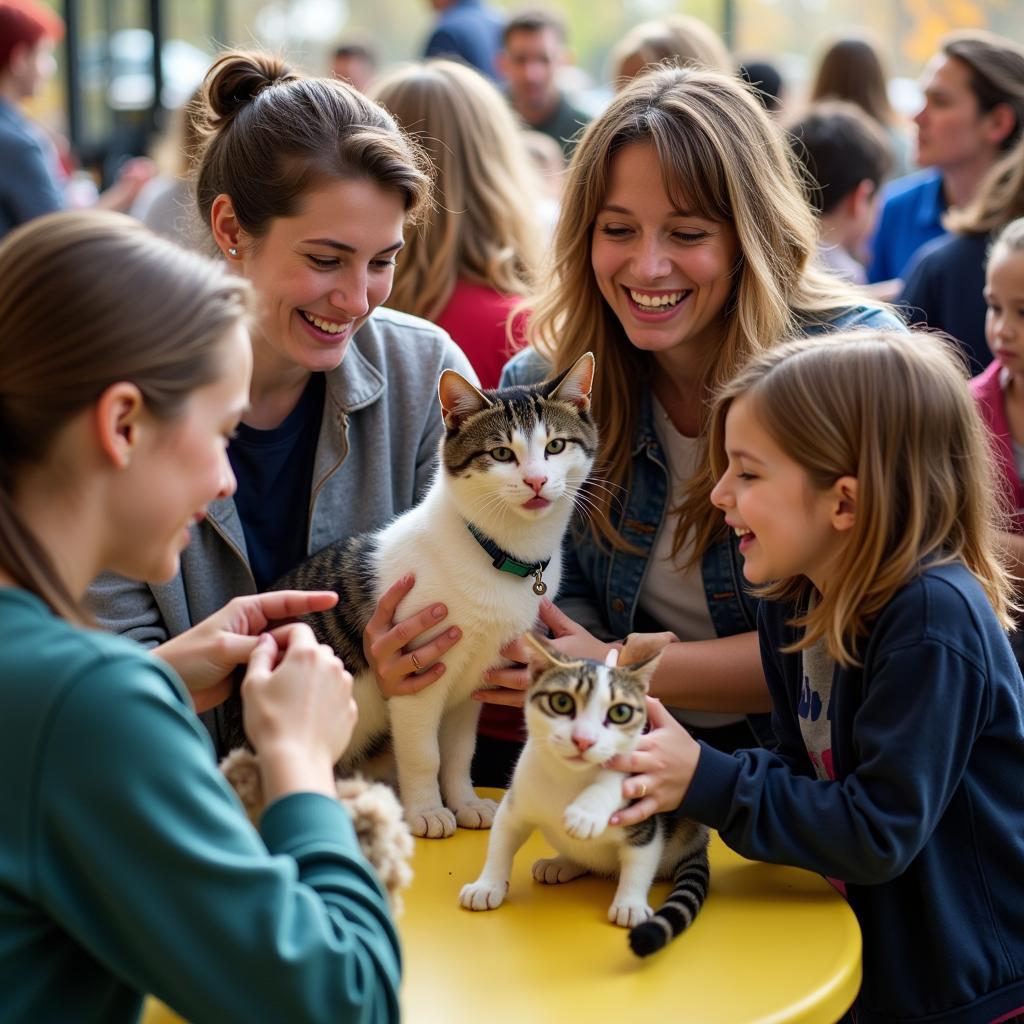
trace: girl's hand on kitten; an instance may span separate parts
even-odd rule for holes
[[[190,690],[196,710],[201,712],[219,704],[231,694],[234,685],[233,672],[240,665],[245,664],[256,649],[261,634],[273,623],[283,623],[309,613],[329,609],[337,603],[338,597],[334,592],[294,591],[284,590],[234,598],[218,611],[191,628],[154,649],[153,653],[172,666]]]
[[[498,689],[482,689],[474,692],[473,698],[483,703],[523,707],[529,680],[527,648],[520,638],[507,644],[500,652],[501,656],[519,664],[488,669],[483,680]],[[608,644],[599,640],[556,607],[550,599],[542,598],[539,608],[539,624],[550,632],[553,646],[563,653],[603,661],[609,649],[621,647],[621,644]]]
[[[656,698],[646,697],[651,731],[642,736],[632,754],[618,755],[607,762],[606,767],[629,773],[622,786],[623,798],[637,802],[612,815],[608,824],[615,826],[624,826],[639,823],[655,813],[675,810],[681,803],[693,778],[700,755],[700,746]]]
[[[364,631],[363,648],[368,664],[375,675],[378,687],[384,698],[417,693],[440,678],[445,673],[445,665],[437,660],[461,638],[461,631],[455,626],[422,645],[408,652],[405,647],[426,631],[433,628],[448,614],[444,604],[435,604],[397,623],[394,620],[399,603],[412,590],[415,580],[413,575],[409,574],[396,581],[380,598],[377,606]]]
[[[241,690],[245,731],[257,752],[267,802],[289,793],[304,791],[336,796],[333,767],[348,745],[359,713],[352,695],[353,678],[329,646],[318,643],[309,626],[296,622],[262,635],[250,659]]]

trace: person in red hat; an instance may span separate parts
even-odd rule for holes
[[[4,169],[0,182],[0,237],[32,218],[61,209],[65,206],[64,176],[54,142],[46,132],[28,118],[20,108],[22,102],[37,94],[56,69],[53,50],[64,34],[64,22],[53,10],[33,0],[0,0],[0,164]],[[96,198],[96,206],[124,211],[131,205],[142,186],[154,174],[151,162],[145,159],[133,159],[126,163],[114,185]]]

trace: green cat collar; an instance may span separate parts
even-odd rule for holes
[[[546,559],[540,562],[530,564],[519,561],[499,547],[493,540],[484,535],[473,523],[466,521],[467,528],[480,545],[493,559],[492,565],[500,571],[507,572],[522,578],[533,575],[534,581],[532,588],[535,594],[541,596],[546,593],[547,587],[542,578],[542,574],[549,564],[550,559]]]

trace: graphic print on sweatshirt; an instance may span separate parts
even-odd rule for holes
[[[802,680],[798,713],[801,732],[809,757],[819,779],[834,779],[831,744],[831,696],[835,664],[827,653],[823,640],[819,641],[803,651]]]

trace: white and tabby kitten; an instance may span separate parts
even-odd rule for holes
[[[541,595],[555,595],[561,576],[561,546],[578,493],[589,475],[597,449],[597,433],[589,409],[595,360],[589,352],[558,378],[533,386],[481,391],[451,369],[442,374],[438,388],[445,426],[439,470],[422,502],[380,530],[330,545],[275,584],[275,588],[336,589],[341,599],[336,608],[307,618],[320,640],[333,646],[354,676],[359,722],[338,772],[348,775],[379,750],[390,733],[401,800],[413,834],[436,838],[451,836],[457,826],[486,829],[493,820],[495,802],[477,797],[469,777],[480,707],[469,695],[483,685],[484,670],[501,663],[500,648],[535,625]],[[438,601],[449,607],[447,619],[416,642],[421,645],[456,623],[463,637],[443,657],[446,674],[417,694],[384,701],[364,658],[361,636],[382,592],[409,571],[417,583],[396,614],[401,619]]]
[[[533,864],[533,879],[546,884],[564,883],[588,873],[619,878],[608,916],[611,922],[630,929],[630,946],[637,955],[646,956],[663,947],[691,924],[705,901],[708,887],[707,831],[704,825],[660,813],[633,827],[608,827],[609,817],[626,804],[622,796],[623,773],[602,767],[613,755],[632,752],[647,722],[645,697],[651,676],[667,639],[665,634],[632,634],[623,647],[617,665],[564,657],[548,644],[531,636],[538,653],[531,660],[531,683],[526,697],[528,736],[509,789],[496,814],[483,870],[477,881],[461,888],[461,906],[473,910],[495,910],[505,899],[514,855],[537,827],[559,855]],[[667,902],[654,913],[648,904],[648,892],[655,879],[672,878],[675,884]]]

